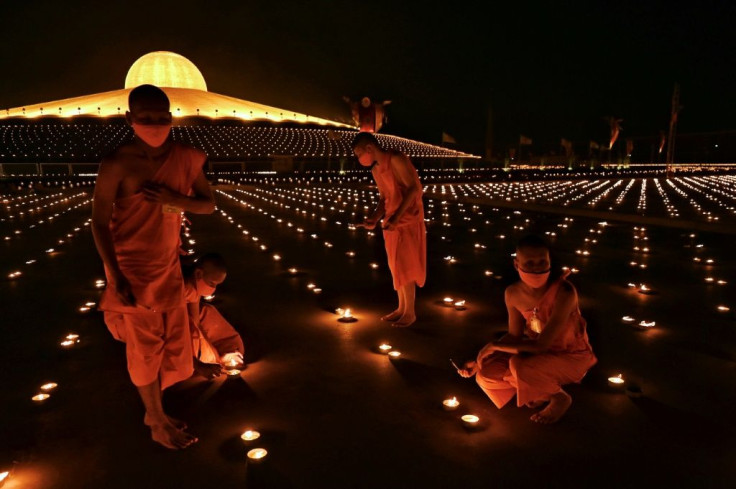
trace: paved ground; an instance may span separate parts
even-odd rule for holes
[[[18,461],[6,488],[247,487],[251,488],[550,487],[731,487],[735,484],[736,329],[734,292],[736,263],[731,236],[647,227],[649,254],[635,253],[634,225],[612,221],[603,229],[596,220],[486,208],[427,199],[434,221],[428,227],[428,282],[418,294],[419,321],[410,329],[393,330],[377,318],[395,306],[380,236],[348,230],[348,187],[332,185],[305,217],[294,208],[307,209],[300,190],[219,187],[217,214],[191,217],[196,251],[220,251],[227,259],[230,271],[213,304],[243,333],[248,365],[240,377],[188,382],[166,392],[165,401],[172,413],[186,420],[201,442],[184,452],[171,452],[152,443],[142,422],[143,410],[125,370],[124,347],[111,338],[97,312],[79,313],[76,308],[100,296],[93,282],[103,275],[88,228],[89,204],[81,205],[2,244],[1,272],[22,270],[19,278],[0,282],[3,314],[0,381],[3,388],[0,428],[0,462]],[[575,403],[560,424],[542,427],[529,421],[532,410],[510,406],[497,411],[472,380],[458,378],[447,359],[464,360],[505,329],[503,288],[514,279],[509,256],[522,227],[555,233],[556,265],[580,269],[571,279],[580,292],[581,306],[599,362],[580,385],[569,387]],[[248,465],[239,435],[246,428],[259,429],[268,457],[259,465]],[[607,386],[607,376],[620,373],[643,390],[643,397],[632,398]],[[29,400],[47,380],[60,385],[41,405]],[[621,322],[624,315],[658,323],[651,331],[639,331]],[[466,431],[458,418],[467,412],[480,416],[482,425],[478,431]],[[385,341],[404,353],[395,363],[374,350]],[[445,295],[467,300],[468,310],[458,311],[438,304]],[[343,325],[332,310],[351,306],[359,321]],[[81,343],[68,351],[57,346],[70,331],[80,335]],[[462,404],[456,412],[444,412],[440,401],[454,394]],[[626,286],[629,282],[646,284],[657,293],[645,296]],[[729,281],[726,285],[708,284],[705,277]],[[309,282],[323,289],[320,295],[309,291]],[[721,314],[716,306],[729,305],[733,311]]]

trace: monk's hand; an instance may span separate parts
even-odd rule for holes
[[[493,343],[489,343],[480,350],[477,357],[477,362],[480,363],[487,358],[493,354],[496,350],[496,345]]]
[[[463,368],[458,369],[458,373],[461,377],[467,378],[471,377],[477,373],[478,367],[476,361],[469,361],[464,364]]]
[[[396,229],[396,221],[394,217],[393,216],[389,219],[384,221],[382,226],[383,230],[390,231],[392,231]]]
[[[175,192],[163,185],[152,182],[148,182],[143,185],[143,191],[144,197],[147,201],[172,205],[176,203],[181,196],[178,192]]]
[[[356,224],[356,227],[362,227],[368,230],[370,230],[374,229],[377,223],[377,220],[373,219],[365,219],[362,223]]]
[[[211,380],[221,375],[223,370],[221,364],[215,364],[205,363],[195,358],[194,361],[194,369],[197,374],[201,376],[206,378],[207,380]]]
[[[123,305],[134,307],[136,306],[136,299],[132,292],[132,288],[129,282],[122,273],[118,273],[113,277],[114,283],[114,289],[117,296]]]

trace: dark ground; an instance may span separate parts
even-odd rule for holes
[[[251,488],[724,487],[735,486],[736,324],[734,313],[718,313],[716,306],[724,303],[734,308],[735,261],[732,236],[702,233],[692,240],[682,229],[647,228],[649,255],[634,254],[633,226],[613,221],[599,235],[597,221],[576,218],[565,230],[563,217],[481,207],[482,217],[466,205],[464,214],[452,203],[447,228],[439,221],[440,199],[424,200],[438,220],[428,225],[428,281],[418,293],[418,322],[410,329],[393,329],[378,319],[396,305],[380,237],[346,229],[350,217],[328,210],[337,200],[334,193],[324,197],[324,208],[314,207],[317,218],[297,216],[293,207],[304,203],[282,200],[291,210],[263,200],[265,193],[219,186],[218,211],[210,216],[190,216],[197,252],[221,251],[230,266],[227,280],[218,289],[214,304],[244,336],[248,364],[241,377],[188,382],[166,391],[165,403],[173,415],[184,418],[201,441],[187,451],[170,451],[154,444],[142,422],[143,408],[125,370],[124,346],[111,338],[98,312],[78,313],[77,307],[100,296],[93,282],[104,275],[87,226],[90,205],[82,205],[35,229],[26,229],[32,220],[0,223],[4,231],[23,228],[24,234],[2,243],[2,273],[23,270],[21,278],[0,281],[3,314],[0,383],[3,387],[0,438],[2,461],[18,461],[6,488],[247,487]],[[514,280],[510,256],[521,225],[558,233],[553,241],[557,264],[580,268],[573,277],[598,363],[581,384],[568,387],[575,403],[557,425],[541,426],[528,421],[533,410],[509,405],[498,411],[473,382],[456,376],[447,359],[467,360],[505,328],[504,287]],[[248,427],[263,433],[256,445],[268,449],[270,455],[259,465],[247,465],[239,434]],[[606,377],[619,373],[644,391],[637,399],[608,387]],[[60,385],[41,406],[29,400],[47,380]],[[639,331],[621,322],[622,315],[658,322],[652,331]],[[477,432],[466,431],[458,418],[465,413],[477,413],[483,424]],[[394,363],[374,350],[384,340],[404,353]],[[468,309],[460,312],[437,304],[444,296],[467,299]],[[332,310],[351,306],[359,321],[343,325]],[[80,344],[63,351],[58,342],[71,331],[82,335]],[[440,401],[455,394],[462,404],[456,412],[444,412]],[[627,288],[627,283],[642,281],[657,293],[645,296]],[[598,241],[587,258],[574,254],[593,235]],[[74,236],[54,254],[43,253],[69,232]],[[716,259],[714,267],[692,262],[695,256]],[[706,275],[730,282],[723,286],[705,284]],[[225,197],[225,193],[255,205],[251,209]],[[324,289],[318,296],[305,287],[310,281]],[[646,271],[629,266],[631,260],[649,265]],[[286,273],[292,265],[301,271],[296,277]],[[374,260],[382,266],[376,272],[367,265]],[[451,265],[443,258],[452,255],[459,261]],[[486,268],[502,278],[486,277]]]

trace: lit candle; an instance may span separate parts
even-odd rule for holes
[[[281,260],[281,256],[277,254],[274,254],[273,256],[273,260],[276,261],[277,261]]]
[[[255,440],[259,438],[261,434],[257,431],[253,430],[247,430],[241,434],[241,439],[246,442],[250,442]]]
[[[335,311],[340,315],[340,317],[337,321],[346,322],[353,322],[357,320],[352,314],[350,307],[345,309],[339,308]]]
[[[454,306],[456,310],[462,310],[466,309],[466,305],[465,307],[466,302],[465,300],[462,300],[454,302]]]
[[[460,404],[456,397],[452,397],[451,399],[447,399],[443,400],[443,408],[448,411],[451,411],[456,409]]]
[[[299,269],[291,267],[293,268],[289,268],[289,270],[288,270],[291,275],[294,275],[298,273],[298,270]]]
[[[649,329],[655,326],[657,322],[653,321],[648,321],[650,322],[645,321],[641,321],[638,323],[638,327],[641,329]]]
[[[451,306],[455,303],[454,302],[453,298],[449,297],[445,297],[443,300],[444,305],[447,306]]]
[[[618,374],[617,376],[609,377],[608,380],[609,385],[616,387],[618,387],[622,386],[625,382],[623,378],[622,379],[622,374]]]
[[[720,305],[716,307],[719,312],[723,312],[723,313],[731,311],[729,310],[731,309],[727,306],[723,305]]]
[[[226,374],[230,377],[234,377],[239,375],[241,372],[241,370],[235,368],[231,368],[226,370]]]
[[[210,301],[214,300],[215,296],[213,293],[212,295],[208,295],[203,297],[204,300],[208,302],[212,302]]]
[[[36,402],[42,402],[46,400],[50,397],[50,394],[44,393],[40,393],[32,397],[32,400]]]
[[[356,256],[356,253],[353,251],[348,251],[347,253],[346,251],[346,256],[350,257],[351,258]]]
[[[621,318],[624,323],[630,324],[635,322],[635,318],[634,318],[630,316],[625,316]]]
[[[484,276],[492,276],[493,274],[494,273],[490,270],[485,270],[484,274],[486,275]]]
[[[255,448],[247,452],[247,457],[250,462],[257,463],[263,460],[267,455],[267,450],[262,448]]]
[[[461,417],[461,419],[464,425],[469,428],[473,428],[477,427],[480,420],[478,416],[470,414],[466,414]]]
[[[58,388],[58,384],[53,382],[49,382],[41,386],[41,390],[48,392],[49,391],[54,390],[57,386]]]
[[[393,350],[388,353],[389,358],[395,360],[399,358],[401,356],[401,352],[397,351],[398,350]]]
[[[384,343],[379,346],[379,351],[384,354],[388,354],[392,349],[392,346]]]
[[[379,268],[379,264],[374,262],[372,262],[371,264],[370,262],[370,267],[375,270]]]

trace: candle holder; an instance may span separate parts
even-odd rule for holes
[[[247,458],[249,463],[260,463],[264,460],[268,453],[266,449],[262,448],[255,448],[247,451]]]
[[[622,376],[622,374],[617,374],[619,375],[613,376],[608,378],[608,385],[613,388],[619,390],[624,387],[625,381]]]
[[[454,303],[454,308],[459,311],[465,310],[467,309],[465,300],[460,300],[455,302]]]
[[[340,315],[339,322],[347,323],[351,323],[357,321],[357,320],[352,314],[352,312],[350,308],[343,309],[341,308],[336,309],[336,313]]]
[[[385,343],[380,345],[379,344],[378,350],[380,353],[388,355],[390,351],[391,351],[393,347],[390,345]]]
[[[442,405],[443,403],[443,409],[446,411],[452,411],[456,410],[459,406],[460,404],[458,400],[454,396],[451,398],[443,400]]]
[[[254,441],[260,438],[261,434],[257,431],[249,429],[242,433],[240,437],[246,444],[249,444]]]
[[[474,430],[478,428],[480,423],[480,419],[477,415],[467,414],[461,417],[461,420],[465,428],[470,430]]]

